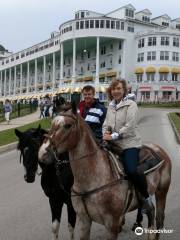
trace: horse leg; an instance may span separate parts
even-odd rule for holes
[[[73,240],[74,238],[74,231],[76,220],[76,213],[72,205],[72,203],[70,200],[67,204],[68,220],[68,226],[70,235],[70,239]]]
[[[155,230],[156,229],[155,224],[155,209],[154,206],[152,210],[150,210],[152,211],[147,213],[148,223],[148,228],[151,232],[151,230]],[[150,232],[149,234],[148,232],[148,240],[155,240],[156,238],[156,233],[154,233]]]
[[[51,210],[52,218],[52,240],[58,240],[59,230],[60,224],[60,220],[62,211],[63,203],[62,204],[61,199],[59,199],[53,196],[50,196],[49,199],[50,206]]]
[[[80,214],[78,215],[78,219],[77,223],[78,221],[79,237],[78,237],[74,239],[85,240],[90,240],[90,231],[92,223],[91,219],[88,216],[84,214]]]
[[[136,221],[133,226],[132,229],[132,231],[136,231],[134,230],[138,227],[142,227],[141,221],[142,223],[143,219],[143,216],[141,211],[142,211],[141,205],[140,207],[139,205],[136,219]]]
[[[118,234],[118,232],[114,231],[107,231],[107,235],[105,236],[107,236],[106,240],[117,240]]]
[[[166,202],[167,193],[169,188],[169,184],[165,189],[157,189],[156,193],[155,191],[156,205],[156,225],[157,229],[162,229],[164,226],[164,222],[165,214],[164,214]],[[157,240],[158,239],[160,235],[158,232],[157,236]]]

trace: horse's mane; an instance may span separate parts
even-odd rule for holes
[[[79,122],[83,124],[84,124],[86,130],[89,134],[91,138],[92,140],[93,138],[93,141],[97,144],[95,145],[100,146],[99,141],[98,142],[97,137],[96,139],[92,130],[85,120],[82,118],[80,114],[77,114],[77,118],[78,117],[80,121]]]

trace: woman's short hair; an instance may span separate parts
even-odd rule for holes
[[[122,79],[116,79],[112,81],[109,86],[107,90],[107,92],[109,100],[113,100],[113,98],[111,94],[112,89],[113,89],[120,83],[121,83],[124,90],[124,94],[123,97],[124,97],[126,96],[128,91],[127,86],[126,80]]]

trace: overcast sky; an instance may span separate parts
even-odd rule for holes
[[[151,0],[147,1],[137,0],[91,0],[87,1],[83,0],[0,0],[0,42],[4,47],[10,51],[16,52],[45,40],[49,38],[51,32],[57,31],[60,24],[74,18],[74,12],[78,10],[90,10],[99,12],[104,14],[116,9],[124,5],[131,3],[136,9],[138,11],[148,8],[152,12],[152,16],[155,17],[167,13],[172,19],[180,17],[180,0]]]

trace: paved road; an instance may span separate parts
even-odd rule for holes
[[[16,150],[5,154],[0,155],[0,240],[30,240],[34,239],[39,240],[47,240],[51,239],[51,223],[50,210],[48,204],[48,200],[44,195],[40,187],[38,176],[34,184],[28,184],[23,181],[23,168],[19,162],[19,154]],[[180,183],[179,179],[180,165],[180,145],[178,145],[166,114],[168,110],[156,110],[144,109],[140,111],[140,123],[139,121],[142,136],[144,141],[150,141],[161,145],[168,152],[172,159],[173,167],[172,182],[168,196],[166,212],[165,229],[174,229],[174,234],[163,234],[161,239],[165,240],[168,239],[175,240],[179,239],[180,231]],[[126,224],[118,239],[128,240],[131,239],[145,239],[145,234],[140,237],[135,235],[130,229],[135,219],[135,212],[127,215],[126,220]],[[93,223],[91,240],[100,240],[105,239],[105,232],[103,226]],[[66,213],[66,208],[64,208],[61,227],[60,239],[68,240],[67,220]],[[147,223],[145,219],[144,226]]]

